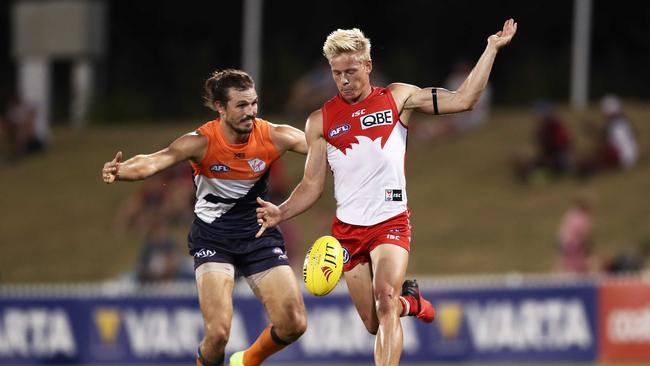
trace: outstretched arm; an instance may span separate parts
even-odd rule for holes
[[[118,152],[113,160],[105,163],[102,172],[102,178],[105,183],[110,184],[117,180],[128,181],[142,180],[170,167],[171,166],[183,160],[189,160],[200,161],[206,152],[208,142],[206,137],[193,132],[182,136],[176,140],[166,148],[157,152],[146,155],[137,155],[123,162],[122,161],[122,151]]]
[[[433,102],[432,88],[421,89],[412,85],[400,84],[393,84],[389,86],[397,98],[404,100],[404,109],[413,109],[428,114],[444,114],[460,112],[472,109],[479,99],[486,86],[497,52],[511,41],[517,30],[517,24],[512,18],[505,22],[502,30],[488,37],[486,48],[469,75],[456,91],[450,91],[443,88],[436,88],[437,103]]]
[[[308,209],[319,199],[323,192],[326,179],[326,142],[323,136],[322,123],[322,115],[320,110],[311,114],[307,121],[305,134],[307,142],[308,148],[307,156],[303,178],[286,201],[279,206],[273,204],[258,198],[257,200],[261,207],[257,208],[257,214],[258,222],[261,226],[255,237],[259,237],[267,227],[272,227],[301,213]]]

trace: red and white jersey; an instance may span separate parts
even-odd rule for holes
[[[362,102],[351,105],[338,95],[325,103],[322,109],[324,137],[327,143],[327,158],[334,176],[335,197],[337,202],[336,218],[348,224],[368,226],[382,222],[407,210],[405,167],[407,128],[400,120],[399,114],[390,89],[373,87],[371,94]]]

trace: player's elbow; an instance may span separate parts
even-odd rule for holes
[[[480,95],[461,95],[458,102],[458,108],[462,111],[469,111],[473,109],[478,102],[479,98]]]
[[[473,110],[480,98],[482,92],[474,92],[462,89],[457,91],[455,95],[454,102],[456,111],[460,112]]]

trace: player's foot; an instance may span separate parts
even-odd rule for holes
[[[401,295],[403,297],[411,304],[408,315],[416,316],[420,320],[426,323],[430,323],[434,320],[435,310],[430,302],[422,297],[419,290],[419,287],[416,280],[405,280],[402,286]]]
[[[229,362],[229,366],[245,366],[243,362],[244,351],[240,351],[235,353],[230,357]]]

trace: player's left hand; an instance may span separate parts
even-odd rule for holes
[[[488,39],[488,44],[494,46],[497,50],[501,48],[510,43],[515,34],[517,30],[517,23],[511,18],[506,20],[504,24],[503,29],[495,34],[491,35]]]
[[[274,204],[270,202],[265,201],[258,197],[256,202],[262,206],[256,209],[257,221],[261,226],[255,237],[259,238],[266,229],[266,228],[273,227],[279,224],[281,220],[281,213],[279,207]]]

